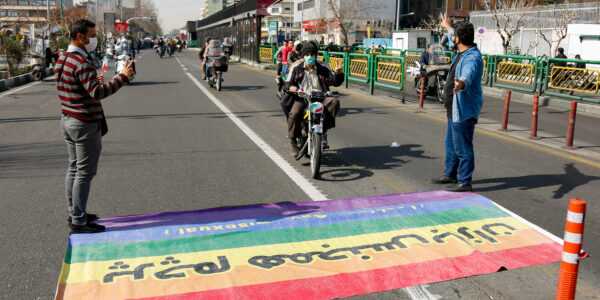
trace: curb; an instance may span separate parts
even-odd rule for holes
[[[25,74],[1,80],[0,81],[0,92],[2,92],[30,83],[34,81],[32,73],[27,73]],[[46,72],[46,76],[44,77],[48,77],[53,75],[53,68],[46,68],[45,70]]]

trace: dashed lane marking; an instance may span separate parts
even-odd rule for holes
[[[188,72],[184,72],[204,94],[220,109],[232,120],[234,124],[238,126],[261,150],[297,184],[299,188],[303,190],[308,195],[312,201],[327,200],[327,197],[323,194],[311,183],[305,178],[284,159],[269,145],[233,113],[220,101],[201,84],[193,75]]]

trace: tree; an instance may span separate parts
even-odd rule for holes
[[[551,22],[544,22],[547,20],[540,20],[538,28],[536,30],[537,34],[548,44],[551,51],[551,55],[555,55],[560,45],[561,41],[567,37],[567,32],[568,26],[571,22],[579,17],[579,15],[576,11],[569,10],[568,5],[564,5],[564,9],[556,9],[552,10]],[[547,28],[549,24],[551,28]]]
[[[367,0],[327,0],[328,6],[333,16],[333,20],[340,29],[342,34],[342,43],[346,46],[348,46],[348,34],[355,20],[365,16],[365,12],[378,9],[384,8],[384,6],[375,4]]]
[[[440,42],[442,40],[441,38],[444,34],[444,32],[441,26],[441,18],[439,17],[435,17],[432,15],[428,15],[427,18],[422,21],[421,26],[422,28],[426,29],[431,30],[434,35],[438,36]]]
[[[489,12],[496,26],[496,30],[501,37],[504,54],[508,54],[508,49],[515,34],[519,32],[522,27],[526,26],[530,22],[525,17],[530,11],[534,5],[534,0],[479,0],[483,9]]]

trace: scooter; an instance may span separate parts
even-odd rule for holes
[[[451,66],[447,59],[446,55],[443,49],[440,45],[439,47],[434,49],[429,55],[430,58],[428,64],[425,69],[425,74],[420,74],[416,74],[414,78],[414,86],[417,94],[421,94],[421,84],[423,84],[423,92],[427,96],[436,96],[440,102],[444,102],[445,95],[444,94],[444,86]],[[423,83],[422,82],[423,75],[425,75],[425,79]]]
[[[42,63],[42,58],[38,57],[32,57],[30,60],[30,65],[32,68],[32,75],[34,79],[34,80],[39,81],[43,80],[46,76],[46,71],[44,66]]]

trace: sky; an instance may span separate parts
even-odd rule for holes
[[[200,19],[200,11],[204,4],[204,0],[153,0],[158,11],[158,18],[163,30],[167,33],[176,28],[180,28],[186,25],[188,21]]]
[[[200,11],[204,4],[204,0],[153,0],[158,12],[158,18],[162,28],[165,33],[169,32],[173,29],[180,28],[186,25],[188,20],[198,20],[200,17]],[[74,0],[75,4],[82,2],[84,0]]]

